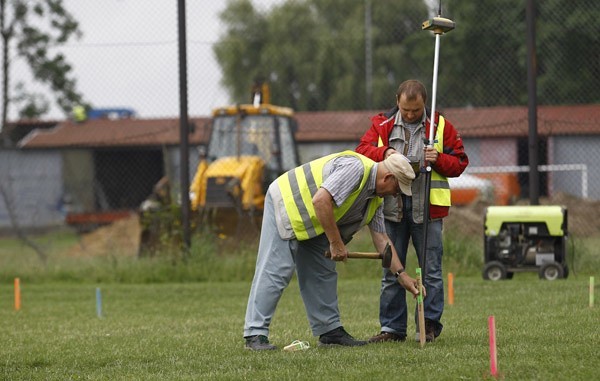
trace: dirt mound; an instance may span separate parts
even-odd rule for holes
[[[140,230],[139,216],[133,212],[130,217],[99,228],[90,233],[82,235],[79,243],[71,248],[67,253],[71,256],[86,256],[109,255],[136,256],[139,249]],[[583,200],[579,198],[561,193],[551,198],[540,198],[540,205],[561,205],[566,207],[568,211],[568,225],[569,233],[584,236],[590,236],[600,234],[600,209],[600,201]],[[445,218],[444,227],[449,234],[457,230],[463,234],[483,237],[484,212],[490,204],[481,201],[477,201],[465,206],[451,206],[449,216]],[[528,205],[528,201],[524,201],[519,204]]]
[[[550,198],[545,197],[540,199],[540,205],[560,205],[567,208],[568,222],[568,230],[570,234],[574,234],[582,236],[600,235],[600,201],[583,200],[577,197],[562,193],[558,193]],[[449,216],[445,218],[444,226],[445,230],[457,230],[464,234],[483,235],[483,227],[485,210],[490,204],[480,201],[476,201],[468,205],[451,207]],[[530,205],[526,199],[518,203],[520,205]]]
[[[108,255],[131,256],[136,256],[138,252],[140,235],[140,226],[138,214],[133,213],[127,218],[119,220],[109,225],[103,226],[89,233],[81,235],[79,243],[71,248],[67,254],[70,256],[91,256]]]
[[[468,235],[483,236],[483,227],[485,208],[491,204],[480,201],[476,201],[468,205],[462,206],[454,206],[450,208],[449,216],[444,219],[444,231],[451,231],[456,230],[463,234]]]
[[[600,209],[600,201],[586,200],[564,193],[559,193],[550,199],[544,198],[540,198],[540,204],[547,205],[561,205],[567,207],[568,219],[568,231],[579,236],[596,236],[600,234]]]

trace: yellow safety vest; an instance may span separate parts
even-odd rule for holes
[[[445,206],[451,206],[451,193],[448,179],[435,171],[436,170],[432,170],[430,196],[430,203],[434,205]],[[438,125],[434,142],[434,148],[441,153],[443,152],[443,142],[445,122],[444,116],[439,115]],[[384,146],[380,135],[378,143],[378,147]]]
[[[312,200],[323,181],[323,171],[326,164],[330,161],[341,156],[355,156],[362,161],[364,168],[363,175],[358,189],[351,193],[345,201],[339,207],[334,205],[334,217],[336,222],[346,214],[357,198],[362,189],[366,186],[371,170],[376,163],[372,160],[353,151],[349,150],[332,154],[312,161],[289,171],[280,176],[276,181],[281,193],[284,202],[284,206],[297,240],[306,240],[322,234],[324,230],[316,216]],[[377,209],[384,200],[379,197],[374,197],[369,202],[367,212],[362,221],[360,227],[368,224],[374,216]]]
[[[434,205],[445,206],[451,206],[451,193],[448,179],[435,171],[436,170],[432,170],[430,196],[430,203]],[[440,114],[434,143],[434,147],[439,153],[443,153],[443,142],[444,134],[445,120]]]

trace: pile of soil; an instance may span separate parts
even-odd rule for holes
[[[585,200],[565,193],[559,193],[550,199],[546,198],[540,198],[540,204],[545,205],[561,205],[567,207],[568,217],[568,229],[569,233],[587,237],[600,235],[600,217],[600,201]]]
[[[491,204],[480,201],[476,201],[468,205],[462,206],[451,206],[449,214],[444,220],[444,230],[450,232],[455,230],[465,235],[471,235],[481,237],[483,234],[483,226],[485,209]]]
[[[138,214],[132,213],[130,217],[99,228],[90,233],[82,235],[78,244],[71,248],[68,254],[74,256],[117,255],[134,256],[138,254],[141,229]],[[568,225],[569,233],[581,236],[591,236],[600,234],[600,218],[596,217],[600,215],[600,201],[584,200],[562,193],[550,198],[540,198],[540,205],[561,205],[566,207],[568,211]],[[471,235],[479,237],[483,237],[484,214],[486,209],[490,204],[480,201],[476,201],[468,205],[451,207],[449,216],[444,221],[445,231],[452,231],[456,229],[463,234]],[[529,203],[523,200],[523,206]]]
[[[584,200],[580,198],[563,193],[559,193],[550,198],[540,198],[540,205],[560,205],[566,207],[568,219],[568,233],[580,236],[589,236],[600,235],[600,217],[600,201]],[[491,204],[479,201],[477,201],[465,206],[455,206],[451,207],[449,215],[444,222],[444,230],[457,230],[464,234],[480,236],[483,236],[484,220],[485,209]],[[528,200],[523,200],[517,205],[529,205]]]
[[[118,220],[108,225],[102,226],[89,233],[80,235],[79,243],[71,248],[67,254],[70,256],[93,256],[106,255],[135,256],[138,254],[140,235],[141,231],[140,226],[139,217],[136,213],[132,213],[128,218]]]

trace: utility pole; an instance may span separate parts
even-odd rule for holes
[[[189,143],[188,139],[189,127],[188,113],[187,82],[186,25],[185,0],[178,0],[178,20],[179,54],[179,76],[180,100],[180,185],[183,237],[183,257],[186,261],[191,244],[190,231],[190,209],[189,190],[190,186],[189,175]]]
[[[527,45],[527,77],[528,99],[528,121],[529,133],[528,137],[529,159],[529,196],[531,205],[539,205],[539,176],[538,165],[539,155],[537,125],[537,91],[536,86],[537,70],[536,53],[535,22],[536,15],[535,0],[527,0],[526,11],[526,25],[527,35],[526,39]]]
[[[371,110],[372,108],[373,87],[372,74],[373,71],[372,66],[372,31],[371,27],[372,23],[372,19],[371,0],[365,0],[365,75],[366,97],[366,101],[365,105],[367,110]]]

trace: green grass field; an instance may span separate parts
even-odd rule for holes
[[[21,284],[22,306],[20,312],[13,309],[13,285],[0,285],[0,338],[0,380],[136,380],[333,379],[356,380],[373,379],[470,380],[491,379],[487,321],[491,314],[496,319],[499,378],[510,380],[597,380],[600,359],[598,355],[600,310],[588,306],[588,277],[572,277],[563,281],[542,281],[532,274],[518,274],[512,281],[487,282],[475,277],[455,278],[455,303],[447,307],[443,317],[444,331],[437,341],[422,348],[415,342],[377,344],[354,348],[317,348],[317,338],[311,336],[295,280],[287,289],[280,303],[271,328],[271,341],[280,348],[297,339],[310,342],[311,348],[303,352],[278,351],[257,353],[244,350],[242,336],[243,320],[249,282],[204,282],[181,284],[75,284],[71,283]],[[364,339],[378,332],[378,279],[341,279],[339,285],[340,306],[344,325],[353,336]],[[96,315],[96,286],[102,294],[102,318]],[[409,332],[414,331],[413,316],[409,320]]]
[[[69,257],[64,254],[77,238],[67,234],[36,238],[38,245],[51,248],[44,265],[29,248],[14,240],[0,239],[0,380],[236,380],[240,379],[295,380],[299,379],[348,380],[382,379],[471,380],[491,379],[488,334],[488,316],[496,318],[499,380],[598,380],[600,336],[600,306],[588,307],[590,276],[598,274],[600,259],[595,253],[598,238],[572,239],[575,260],[568,280],[540,281],[536,273],[518,273],[512,280],[497,282],[483,281],[481,277],[482,246],[480,237],[470,238],[446,231],[444,270],[454,274],[455,304],[446,308],[442,321],[445,327],[440,339],[422,348],[412,340],[402,343],[388,343],[355,348],[317,348],[317,339],[311,335],[296,281],[284,293],[271,327],[271,341],[281,349],[296,339],[310,342],[310,350],[291,353],[280,350],[266,353],[244,351],[242,333],[246,301],[252,277],[256,252],[254,246],[203,240],[195,244],[187,263],[171,255],[141,260],[112,253],[91,257]],[[351,260],[338,264],[340,305],[344,327],[355,337],[365,339],[378,333],[379,263],[369,260]],[[15,312],[13,279],[21,278],[22,308]],[[370,251],[372,247],[364,234],[351,243],[351,250]],[[96,315],[96,287],[102,292],[102,318]],[[412,314],[409,318],[409,332],[415,332]],[[407,269],[414,275],[414,264]]]

